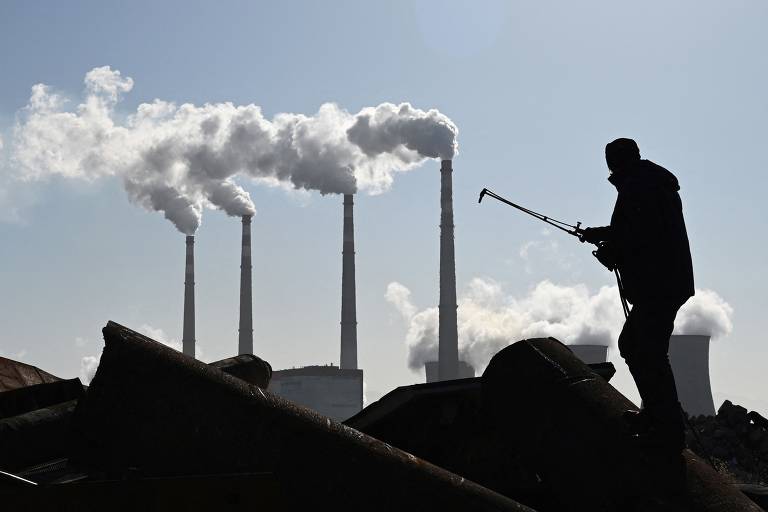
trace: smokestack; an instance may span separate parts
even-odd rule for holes
[[[253,335],[252,312],[252,274],[251,251],[251,215],[243,215],[242,220],[241,276],[240,285],[240,305],[239,328],[238,354],[253,354]]]
[[[669,352],[669,358],[675,379],[679,400],[683,409],[691,416],[702,415],[711,416],[715,414],[715,410],[709,375],[709,347],[710,337],[705,335],[672,335],[670,339]]]
[[[186,236],[186,256],[185,279],[184,310],[183,333],[182,341],[183,349],[183,353],[194,358],[195,356],[195,310],[194,287],[194,248],[195,236]]]
[[[357,369],[357,338],[355,270],[354,232],[353,213],[353,194],[344,194],[343,246],[342,292],[341,311],[341,346],[340,369]]]
[[[459,369],[458,352],[457,307],[455,269],[454,234],[452,198],[452,160],[443,160],[441,164],[441,209],[440,270],[439,335],[438,341],[439,345],[438,359],[439,363],[439,377],[440,381],[457,379]]]

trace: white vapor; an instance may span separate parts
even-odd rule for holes
[[[192,235],[200,225],[203,208],[218,208],[235,217],[256,212],[250,196],[234,179],[243,176],[268,185],[281,185],[328,194],[354,193],[359,190],[377,194],[390,188],[394,172],[411,169],[428,158],[450,158],[456,153],[456,126],[437,110],[421,111],[406,103],[396,105],[385,103],[353,115],[334,104],[323,104],[313,116],[285,113],[266,119],[256,104],[237,106],[227,103],[179,105],[157,99],[150,103],[142,103],[128,116],[117,115],[117,105],[133,86],[133,80],[104,65],[85,74],[85,98],[74,109],[66,110],[64,99],[42,83],[33,86],[29,103],[17,117],[10,160],[20,180],[41,180],[56,175],[90,181],[105,176],[120,176],[130,199],[148,209],[162,212],[180,231]]]
[[[458,299],[459,357],[474,367],[478,373],[484,369],[493,355],[507,345],[526,338],[552,336],[567,344],[615,345],[624,321],[616,286],[604,286],[593,293],[583,284],[571,286],[558,285],[546,280],[539,283],[523,296],[519,298],[505,294],[500,284],[488,278],[474,278]],[[408,347],[408,367],[415,371],[421,371],[425,362],[438,360],[438,308],[432,307],[419,311],[411,301],[409,289],[394,281],[388,285],[385,297],[398,311],[408,324],[406,343]],[[689,300],[680,311],[675,332],[711,334],[714,338],[730,333],[732,309],[715,293],[709,290],[697,290],[697,296]]]
[[[694,297],[690,298],[678,313],[675,323],[675,334],[702,334],[717,338],[727,336],[732,330],[733,326],[732,322],[733,308],[721,297],[715,291],[704,289],[697,289]]]

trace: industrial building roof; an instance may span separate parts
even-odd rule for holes
[[[330,376],[353,377],[362,376],[363,370],[359,369],[342,369],[334,365],[313,365],[303,367],[279,370],[273,372],[272,379],[277,379],[285,377],[312,376]]]

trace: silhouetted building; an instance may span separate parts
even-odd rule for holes
[[[268,390],[286,399],[309,408],[338,421],[344,420],[358,413],[363,408],[363,371],[359,369],[341,369],[336,366],[310,366],[298,368],[274,371]]]

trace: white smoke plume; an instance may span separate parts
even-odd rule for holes
[[[20,180],[40,180],[55,176],[91,180],[106,176],[120,176],[130,199],[148,209],[162,212],[182,233],[193,234],[200,225],[203,208],[218,208],[235,217],[256,212],[250,196],[234,179],[243,176],[268,185],[281,185],[328,194],[354,193],[359,190],[377,194],[390,188],[394,172],[412,169],[427,158],[452,157],[456,151],[456,126],[437,110],[423,111],[406,104],[382,104],[353,115],[333,104],[323,104],[314,116],[284,113],[267,120],[258,105],[235,106],[231,103],[179,106],[159,99],[139,105],[129,116],[117,111],[122,96],[133,88],[133,80],[106,65],[85,74],[85,97],[75,108],[67,110],[65,99],[42,83],[33,86],[29,103],[19,115],[14,132],[11,162]]]
[[[361,148],[366,155],[373,156],[384,154],[393,154],[405,162],[410,163],[425,157],[432,158],[453,159],[457,151],[457,127],[448,117],[433,109],[426,112],[414,108],[408,103],[397,105],[385,103],[375,107],[366,108],[357,114],[354,125],[347,130],[349,139]]]
[[[675,322],[675,334],[697,334],[710,335],[713,339],[724,337],[731,333],[733,326],[732,322],[733,308],[720,296],[715,291],[704,289],[697,289],[694,297],[690,298],[678,313]]]
[[[505,294],[500,284],[488,278],[474,278],[458,299],[459,358],[469,363],[480,373],[493,355],[507,345],[526,338],[552,336],[567,344],[589,344],[615,346],[624,321],[616,286],[604,286],[592,294],[586,285],[562,286],[545,280],[539,283],[522,297],[518,298]],[[408,347],[408,367],[415,371],[421,371],[425,362],[438,360],[438,308],[432,307],[419,311],[411,300],[409,290],[400,283],[394,282],[388,285],[385,297],[400,313],[408,324],[406,343]],[[732,309],[714,292],[707,290],[697,290],[697,296],[689,301],[680,311],[675,331],[703,333],[719,336],[730,333]]]

